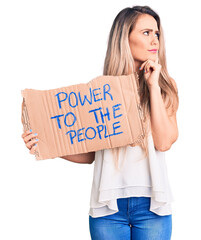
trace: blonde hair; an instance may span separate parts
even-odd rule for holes
[[[159,63],[161,66],[161,70],[159,78],[159,85],[161,89],[162,99],[167,103],[166,109],[171,107],[172,111],[172,114],[176,112],[178,108],[179,102],[178,93],[176,85],[173,79],[169,75],[167,70],[166,61],[165,46],[163,30],[160,21],[159,15],[155,12],[148,6],[134,6],[131,8],[126,8],[119,12],[114,21],[111,28],[109,35],[107,50],[104,63],[103,75],[111,75],[115,76],[126,75],[133,73],[135,73],[135,66],[133,56],[132,56],[129,44],[129,35],[135,26],[137,21],[138,17],[143,14],[148,14],[155,18],[160,33],[159,38]],[[138,82],[139,89],[140,101],[143,113],[143,116],[150,116],[150,99],[149,90],[146,84],[146,82],[143,76],[143,72],[141,71]],[[119,152],[121,148],[113,148],[112,151],[114,161],[116,166],[118,166]],[[148,154],[147,146],[142,145],[146,158]],[[124,146],[124,159],[125,157],[125,152],[126,148]]]

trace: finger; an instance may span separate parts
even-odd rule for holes
[[[150,69],[150,64],[148,63],[145,67],[145,73],[148,73]]]
[[[146,71],[147,73],[150,69],[151,68],[152,68],[154,72],[156,69],[156,63],[150,61],[145,67],[146,67]]]
[[[140,66],[140,70],[143,70],[144,66],[146,65],[149,60],[146,61]]]
[[[36,133],[32,133],[28,135],[29,136],[24,137],[24,142],[26,143],[32,139],[34,138],[38,138],[37,137],[38,134]]]
[[[26,142],[26,147],[30,150],[39,140],[38,139],[34,139],[32,140],[27,143]]]
[[[144,66],[144,72],[146,73],[150,67],[150,61],[148,61]]]
[[[32,133],[32,132],[31,128],[30,130],[25,131],[21,136],[23,138]]]
[[[36,149],[37,145],[35,145],[30,149],[29,153],[31,154],[35,154]]]

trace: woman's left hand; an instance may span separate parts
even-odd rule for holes
[[[149,59],[142,64],[140,70],[142,71],[143,69],[144,73],[144,77],[147,83],[148,87],[157,86],[159,86],[158,82],[161,69],[161,65],[158,62],[158,55],[155,61],[153,61]]]

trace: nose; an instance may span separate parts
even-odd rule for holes
[[[155,37],[151,42],[152,45],[157,45],[158,43],[158,41]]]
[[[153,34],[151,40],[151,44],[153,45],[157,45],[159,40],[158,39],[155,35],[156,34]]]

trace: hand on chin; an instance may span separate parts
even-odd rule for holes
[[[161,69],[161,65],[158,62],[158,54],[155,58],[155,60],[148,59],[144,62],[141,64],[140,69],[142,71],[144,71],[144,77],[147,83],[148,87],[150,87],[154,85],[158,85],[158,82]]]

